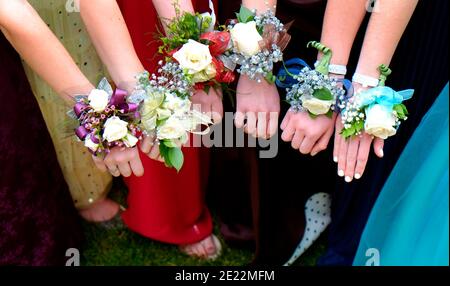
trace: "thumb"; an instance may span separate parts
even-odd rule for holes
[[[384,140],[379,138],[375,138],[374,140],[374,144],[373,145],[375,154],[380,158],[383,158],[384,156]]]

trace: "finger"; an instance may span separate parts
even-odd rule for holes
[[[292,112],[288,111],[283,120],[280,127],[282,131],[283,130],[284,131],[288,124],[292,115]]]
[[[144,168],[140,159],[138,155],[136,158],[130,161],[130,165],[132,172],[135,176],[140,177],[144,175]]]
[[[94,163],[99,170],[103,172],[107,172],[108,170],[108,169],[104,161],[96,156],[93,155],[92,158],[94,162]]]
[[[304,154],[305,155],[311,153],[311,151],[314,146],[314,145],[316,142],[314,138],[309,136],[305,136],[299,149],[300,153]]]
[[[348,140],[342,139],[339,145],[338,158],[338,174],[340,177],[344,177],[345,175],[346,166],[347,154],[348,147],[350,143],[353,139],[346,139]]]
[[[140,147],[141,151],[145,154],[148,154],[150,151],[154,143],[154,136],[152,135],[148,135],[150,136],[146,136],[141,142]]]
[[[239,112],[236,112],[235,117],[235,124],[236,128],[238,128],[239,129],[244,127],[245,118],[245,114],[241,112],[237,111]]]
[[[342,142],[344,139],[338,130],[336,130],[334,134],[334,139],[333,156],[333,161],[336,163],[338,163],[340,147],[341,144],[343,144]]]
[[[296,132],[296,130],[294,124],[289,124],[289,122],[287,126],[284,130],[281,136],[281,139],[285,142],[290,142],[292,141],[294,136]]]
[[[148,155],[149,157],[150,158],[154,160],[158,160],[158,158],[160,155],[159,146],[156,145],[154,146],[153,147]]]
[[[334,128],[330,128],[316,143],[311,152],[311,156],[314,156],[318,154],[318,153],[327,149],[330,139],[334,132]]]
[[[299,131],[296,131],[291,143],[292,148],[296,150],[298,150],[300,147],[304,138],[304,136],[303,132]]]
[[[277,112],[271,112],[269,116],[269,120],[267,132],[269,138],[273,137],[278,131],[278,123],[279,113]]]
[[[119,170],[122,175],[122,176],[126,177],[130,177],[132,173],[130,165],[128,162],[124,162],[126,163],[122,163],[118,164],[118,166]]]
[[[244,132],[245,132],[248,134],[254,134],[256,133],[256,129],[257,119],[256,114],[252,112],[247,112],[246,115],[246,123],[244,128]]]
[[[369,136],[365,135],[361,140],[359,147],[357,158],[357,161],[355,171],[355,179],[360,179],[364,173],[367,163],[369,157],[372,140],[371,136]]]
[[[258,112],[258,116],[257,127],[256,137],[261,138],[267,138],[267,126],[268,114],[265,112]]]
[[[223,117],[223,105],[222,101],[218,100],[212,103],[212,116],[214,124],[218,124],[222,121]]]
[[[107,164],[107,167],[112,176],[117,177],[119,177],[121,174],[119,169],[117,165],[113,164]]]
[[[356,164],[360,142],[360,138],[358,137],[350,141],[349,146],[347,152],[347,157],[345,173],[345,180],[348,184],[349,183],[353,180],[355,172]]]
[[[384,140],[379,138],[375,138],[373,146],[374,146],[374,151],[376,155],[380,158],[383,158],[384,156]]]

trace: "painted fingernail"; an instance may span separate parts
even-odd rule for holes
[[[359,180],[361,178],[361,174],[357,173],[356,173],[354,177],[355,177],[355,179]]]
[[[353,180],[352,179],[350,176],[346,176],[345,179],[346,182],[349,183]]]
[[[380,153],[381,157],[384,157],[384,151],[381,147],[380,149]]]
[[[312,152],[314,153],[311,153],[312,158],[313,157],[317,155],[317,152]]]
[[[343,177],[344,177],[345,173],[343,170],[339,170],[338,172],[338,176]]]
[[[338,163],[338,158],[339,157],[335,156],[334,155],[333,160],[335,163]]]

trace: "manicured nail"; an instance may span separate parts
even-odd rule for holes
[[[361,178],[361,174],[357,173],[356,173],[354,177],[355,177],[355,179],[359,180]]]
[[[338,172],[338,176],[343,177],[344,177],[345,173],[343,170],[339,170]]]
[[[346,176],[345,179],[346,182],[349,183],[353,180],[352,179],[350,176]]]
[[[383,148],[380,148],[380,153],[381,157],[384,157],[384,152]]]
[[[317,152],[312,152],[314,153],[311,153],[312,158],[313,157],[317,155]]]
[[[335,163],[338,163],[338,158],[339,157],[335,156],[334,155],[333,160]]]

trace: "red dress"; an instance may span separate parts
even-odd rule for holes
[[[128,208],[123,215],[123,220],[130,229],[142,235],[162,242],[181,245],[198,242],[209,236],[212,232],[212,220],[204,200],[201,178],[207,179],[207,173],[202,171],[208,167],[201,168],[200,148],[184,148],[185,162],[182,170],[178,173],[173,169],[169,169],[159,162],[149,159],[144,153],[140,156],[146,172],[143,177],[131,177],[124,180],[129,188],[128,203]],[[135,0],[131,1],[121,0],[119,4],[131,35],[135,48],[141,61],[147,70],[154,71],[158,61],[157,53],[158,43],[154,40],[157,30],[158,17],[151,0]],[[201,1],[201,5],[196,5],[196,11],[207,11],[208,0],[194,0],[194,5]]]

